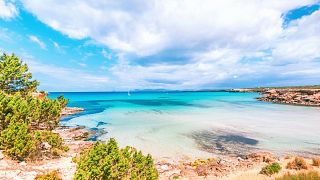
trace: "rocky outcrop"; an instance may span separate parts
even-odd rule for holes
[[[280,159],[268,152],[254,152],[256,153],[247,154],[244,158],[238,157],[223,156],[219,158],[200,159],[190,162],[177,163],[165,161],[158,161],[155,165],[160,175],[160,179],[217,179],[221,179],[229,174],[238,171],[243,170],[245,171],[249,169],[258,167],[258,171],[266,164],[274,162],[279,162]]]
[[[260,92],[262,93],[262,97],[257,98],[261,101],[264,101],[278,103],[291,104],[295,105],[314,106],[320,106],[320,89],[267,89],[267,90]]]
[[[62,116],[71,115],[82,112],[83,111],[85,110],[83,108],[73,107],[66,107],[62,110],[61,114]]]

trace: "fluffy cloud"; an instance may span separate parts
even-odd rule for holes
[[[286,77],[291,78],[292,74],[286,72],[289,70],[297,74],[308,73],[313,77],[320,71],[315,70],[320,64],[314,60],[319,59],[319,47],[320,35],[318,31],[320,27],[319,11],[289,23],[287,27],[283,28],[283,15],[294,8],[316,3],[312,0],[271,0],[267,1],[253,0],[240,1],[236,0],[217,1],[209,0],[198,1],[192,0],[157,0],[143,1],[139,0],[127,1],[97,1],[93,0],[83,1],[72,0],[66,1],[44,0],[41,4],[34,0],[23,0],[24,7],[34,14],[38,19],[64,34],[77,39],[90,38],[114,50],[119,56],[118,63],[107,71],[116,79],[123,88],[142,88],[146,87],[159,88],[194,88],[205,87],[211,84],[226,81],[241,81],[245,79],[263,79],[273,74],[274,79],[282,80]],[[177,56],[182,57],[183,64],[176,62]],[[301,61],[305,63],[302,67]],[[156,61],[160,57],[160,61]]]
[[[5,0],[0,0],[0,18],[9,19],[15,17],[18,13],[18,12],[16,8],[13,3],[9,2],[8,2]]]

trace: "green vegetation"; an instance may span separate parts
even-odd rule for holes
[[[59,125],[61,110],[67,105],[68,101],[62,96],[52,100],[46,97],[46,94],[43,90],[36,94],[36,90],[39,83],[35,80],[32,80],[32,75],[28,70],[27,65],[22,63],[20,59],[14,55],[9,56],[4,53],[0,58],[0,148],[4,154],[16,160],[34,160],[45,156],[49,157],[60,156],[64,151],[68,151],[68,147],[63,144],[63,139],[57,134],[51,131]],[[75,174],[75,179],[139,179],[152,180],[158,178],[158,173],[154,166],[153,160],[151,155],[144,156],[141,152],[132,147],[119,148],[115,140],[111,138],[107,144],[98,142],[89,149],[82,152],[80,156],[76,158],[77,166],[77,170]],[[60,180],[61,178],[56,170],[46,174],[40,175],[34,178],[40,180]]]
[[[62,179],[59,174],[59,172],[55,170],[56,171],[52,171],[44,174],[38,175],[35,177],[35,180],[62,180]]]
[[[0,131],[4,129],[8,126],[10,122],[24,122],[31,125],[33,129],[46,129],[51,130],[58,126],[60,118],[60,114],[62,109],[66,104],[66,100],[61,96],[60,99],[56,99],[52,100],[46,97],[42,99],[38,99],[34,98],[30,95],[23,96],[19,93],[9,95],[4,93],[0,91]]]
[[[207,159],[198,159],[191,163],[191,166],[195,169],[196,173],[200,176],[205,176],[209,175],[209,170],[213,168],[214,166],[218,165],[218,160],[213,158],[209,158]]]
[[[9,56],[5,54],[0,56],[0,139],[0,149],[2,149],[5,154],[14,159],[21,160],[32,160],[45,154],[58,155],[63,151],[69,149],[63,145],[62,140],[58,135],[50,131],[59,125],[60,115],[61,112],[68,102],[64,97],[60,97],[54,100],[47,98],[45,93],[41,92],[46,96],[39,98],[32,96],[39,84],[36,80],[32,80],[32,74],[28,72],[28,68],[17,56],[13,55]],[[47,147],[43,146],[47,144]],[[49,150],[44,148],[49,148]]]
[[[7,128],[1,132],[0,139],[0,148],[4,150],[5,154],[9,155],[15,159],[22,160],[28,157],[30,157],[31,153],[34,152],[36,145],[35,141],[34,141],[27,124],[26,123],[16,122],[18,123],[11,122]]]
[[[3,54],[0,58],[0,89],[6,93],[10,94],[13,93],[20,92],[24,94],[28,93],[29,92],[34,92],[39,84],[40,83],[35,80],[31,80],[32,78],[32,74],[28,71],[28,67],[27,65],[22,63],[22,62],[18,57],[13,54],[10,56]]]
[[[262,174],[270,176],[276,173],[280,172],[281,168],[281,167],[279,163],[274,163],[270,164],[262,168],[263,169],[259,172]]]
[[[305,162],[304,158],[300,157],[296,157],[293,161],[288,163],[287,165],[287,169],[296,169],[294,170],[308,169],[308,167],[306,161]]]
[[[314,171],[309,171],[311,172],[303,172],[296,174],[287,174],[281,177],[274,179],[277,180],[319,180],[320,178],[320,176],[318,172]]]
[[[192,166],[196,168],[199,166],[206,165],[217,165],[217,160],[213,158],[209,158],[207,159],[198,159],[191,163],[191,167]]]
[[[135,179],[139,179],[152,180],[158,178],[158,173],[154,166],[153,160],[151,155],[144,156],[141,152],[132,147],[126,147],[122,149],[118,147],[117,143],[114,139],[110,139],[106,144],[98,142],[93,145],[90,149],[83,151],[79,157],[75,161],[77,164],[77,170],[75,174],[75,179]]]

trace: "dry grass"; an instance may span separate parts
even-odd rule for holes
[[[296,174],[289,174],[289,173],[281,177],[274,179],[277,180],[319,180],[320,178],[320,176],[318,172],[314,171],[309,171],[311,172],[304,172]]]
[[[296,157],[294,160],[288,163],[286,168],[289,169],[299,170],[304,169],[308,169],[307,163],[306,162],[304,158],[300,157]]]
[[[62,180],[62,178],[60,176],[59,172],[56,170],[43,174],[39,175],[38,174],[35,178],[35,180]]]
[[[314,158],[312,159],[313,163],[312,165],[315,166],[320,167],[320,158]]]

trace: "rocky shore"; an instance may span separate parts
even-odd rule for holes
[[[246,156],[214,156],[209,159],[200,159],[193,161],[178,161],[170,159],[155,159],[155,165],[159,173],[159,179],[167,180],[168,179],[244,179],[273,179],[289,172],[297,172],[285,168],[278,174],[272,176],[268,176],[260,174],[261,168],[270,163],[279,162],[284,168],[288,162],[294,160],[293,156],[279,158],[268,152],[257,151],[257,152],[247,154]],[[68,180],[73,179],[73,175],[76,170],[76,165],[72,160],[72,158],[80,154],[82,150],[91,146],[95,142],[85,140],[92,134],[83,127],[77,127],[73,128],[67,127],[60,127],[53,131],[57,133],[63,138],[66,145],[69,147],[69,151],[62,155],[61,157],[52,159],[44,159],[40,161],[32,162],[19,162],[6,158],[0,151],[0,179],[34,179],[37,175],[54,170],[58,171],[62,178]],[[310,167],[310,169],[320,172],[320,167]],[[312,164],[311,159],[305,159],[310,164]]]
[[[63,109],[61,113],[62,116],[64,116],[76,114],[81,112],[84,111],[84,108],[74,107],[67,107],[63,108]]]
[[[261,101],[271,102],[285,104],[299,105],[308,106],[320,106],[320,88],[251,88],[247,88],[245,89],[234,89],[231,91],[236,92],[258,92],[262,94],[262,96],[258,98],[257,99]]]
[[[262,92],[262,97],[258,98],[259,100],[264,101],[278,103],[291,104],[295,105],[314,106],[320,106],[320,89],[270,89],[272,90],[267,90]]]

